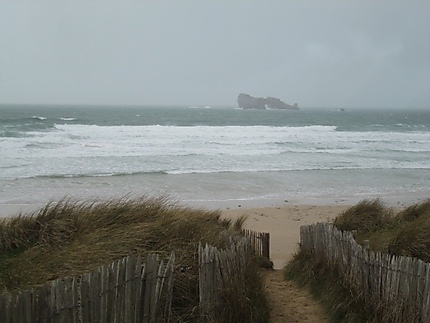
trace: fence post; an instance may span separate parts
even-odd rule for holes
[[[262,252],[262,256],[268,259],[270,259],[270,234],[268,233],[262,233],[262,239],[263,243]]]

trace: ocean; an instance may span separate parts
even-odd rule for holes
[[[232,107],[161,107],[62,106],[36,106],[2,105],[0,109],[0,206],[45,204],[65,197],[77,199],[103,199],[115,197],[166,196],[183,204],[208,208],[234,207],[268,203],[348,203],[378,197],[392,201],[418,201],[430,197],[430,110],[361,109],[317,108],[303,108],[299,111],[279,110],[243,110]]]

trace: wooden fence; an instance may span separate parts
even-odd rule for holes
[[[415,258],[394,256],[384,253],[378,253],[357,244],[351,232],[341,232],[332,225],[327,223],[319,223],[308,226],[302,226],[300,230],[301,244],[301,250],[319,258],[337,269],[350,286],[360,293],[364,301],[370,306],[379,306],[383,313],[384,321],[389,322],[430,322],[430,264]]]
[[[235,293],[239,298],[245,289],[245,270],[250,261],[252,255],[252,251],[250,241],[246,236],[231,242],[230,248],[221,250],[209,245],[199,245],[199,298],[201,321],[213,322],[220,318],[220,314],[223,310],[222,293]]]
[[[270,234],[265,232],[257,232],[249,230],[244,230],[243,232],[244,236],[248,238],[252,249],[255,254],[270,259]]]
[[[148,322],[165,322],[169,320],[170,309],[173,287],[173,275],[175,259],[173,252],[166,264],[156,255],[150,255],[144,260],[139,256],[129,256],[106,266],[99,267],[96,271],[76,277],[55,280],[39,288],[8,295],[0,295],[0,322],[5,323],[48,322]]]
[[[149,255],[146,260],[138,256],[130,256],[98,268],[94,272],[75,277],[54,280],[39,288],[6,295],[0,295],[0,323],[67,322],[84,322],[169,322],[173,288],[173,280],[175,257],[173,252],[166,263],[156,255]],[[269,234],[249,231],[244,231],[242,236],[225,232],[226,243],[231,247],[219,251],[216,247],[199,245],[199,292],[201,317],[203,321],[215,319],[222,303],[222,293],[231,292],[233,287],[237,289],[236,294],[243,293],[245,281],[245,270],[253,253],[269,258]]]

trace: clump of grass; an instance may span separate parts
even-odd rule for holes
[[[420,204],[413,205],[398,214],[396,218],[399,224],[399,229],[396,231],[387,247],[387,251],[393,254],[414,257],[418,258],[426,262],[430,262],[430,199]]]
[[[429,199],[421,203],[415,204],[414,204],[408,207],[404,210],[399,212],[397,216],[397,217],[400,221],[411,222],[423,217],[430,218],[430,199]]]
[[[312,294],[323,306],[330,317],[330,322],[379,322],[384,321],[381,314],[378,310],[377,304],[373,307],[368,306],[358,291],[341,279],[340,275],[337,269],[329,266],[318,258],[313,255],[300,252],[294,256],[292,261],[285,267],[284,271],[285,279],[295,281],[299,286],[309,288]]]
[[[269,269],[273,269],[274,266],[273,261],[272,261],[266,257],[261,255],[255,257],[256,263],[258,264],[259,268]]]
[[[339,230],[346,231],[356,231],[360,233],[367,233],[386,228],[391,224],[392,215],[392,211],[386,208],[379,198],[374,200],[363,200],[356,205],[348,209],[338,216],[335,219],[333,223]]]
[[[131,254],[139,254],[145,256],[153,252],[167,258],[171,251],[175,251],[177,269],[172,306],[174,321],[198,321],[198,257],[197,253],[199,241],[206,242],[219,248],[225,248],[227,243],[225,231],[235,233],[241,232],[244,218],[234,222],[221,219],[220,211],[209,211],[183,207],[164,198],[144,198],[138,199],[123,198],[106,201],[75,201],[71,199],[65,199],[57,203],[50,203],[38,211],[0,220],[0,293],[9,292],[36,287],[56,278],[79,275]],[[252,290],[247,291],[247,295],[263,293],[263,287],[251,281]],[[256,305],[250,313],[256,317],[256,312],[265,312]],[[236,300],[231,300],[232,306],[237,305]],[[253,268],[253,274],[257,274]]]
[[[427,262],[430,262],[430,199],[420,203],[414,204],[396,213],[391,209],[386,207],[379,199],[371,201],[365,200],[350,208],[341,214],[334,220],[334,224],[339,230],[354,231],[357,242],[361,243],[365,240],[369,241],[369,246],[375,251],[386,252],[400,256],[406,256],[415,257]]]

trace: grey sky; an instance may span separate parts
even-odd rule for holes
[[[173,1],[33,1],[0,1],[0,103],[99,104],[117,104],[236,105],[237,96],[241,91],[256,96],[276,96],[289,103],[297,102],[300,106],[349,107],[430,107],[430,1],[297,1]]]

